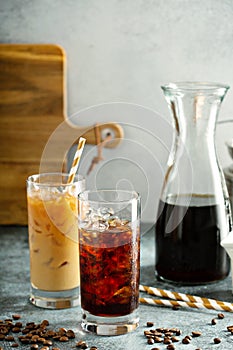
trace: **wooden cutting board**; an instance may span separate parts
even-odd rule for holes
[[[0,44],[0,141],[1,145],[0,158],[0,224],[12,224],[27,225],[26,180],[29,175],[37,173],[41,170],[41,158],[49,141],[50,148],[46,155],[46,171],[58,171],[66,166],[65,155],[71,144],[76,142],[81,135],[87,139],[87,143],[95,143],[95,137],[93,127],[72,127],[67,121],[65,113],[65,100],[66,96],[65,85],[65,54],[63,49],[57,45],[15,44]],[[119,125],[110,124],[115,130],[116,138],[123,137]],[[113,143],[110,147],[117,146]],[[104,127],[110,127],[106,123]]]

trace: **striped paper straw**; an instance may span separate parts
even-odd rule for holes
[[[233,304],[228,302],[221,301],[213,299],[185,294],[162,289],[140,285],[139,287],[140,291],[145,292],[148,294],[153,295],[160,297],[171,299],[175,301],[182,301],[188,303],[198,304],[202,304],[205,305],[205,308],[210,308],[218,310],[231,311],[233,311]],[[206,305],[210,305],[210,307],[206,307]]]
[[[73,162],[70,170],[68,179],[67,183],[70,184],[74,181],[74,178],[76,174],[79,164],[80,160],[84,147],[86,140],[85,138],[81,137],[80,137],[77,148],[76,152],[74,156]]]
[[[186,301],[170,300],[164,299],[144,298],[139,298],[140,303],[144,304],[155,305],[163,306],[176,307],[182,307],[198,309],[212,309],[220,311],[227,311],[231,312],[233,311],[233,307],[231,305],[231,308],[223,305],[221,306],[217,304],[213,305],[209,303],[191,302]]]

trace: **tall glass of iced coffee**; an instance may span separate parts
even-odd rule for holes
[[[30,176],[27,180],[28,223],[29,238],[30,258],[31,291],[30,300],[36,306],[54,309],[71,307],[79,304],[79,254],[77,213],[78,207],[78,194],[85,189],[85,181],[83,177],[78,175],[71,184],[67,182],[69,175],[60,173],[45,173]]]

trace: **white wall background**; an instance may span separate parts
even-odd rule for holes
[[[98,165],[88,179],[88,187],[120,186],[127,188],[133,187],[143,195],[143,221],[154,220],[172,134],[170,115],[160,87],[161,84],[171,81],[192,80],[217,81],[229,84],[231,88],[221,108],[219,120],[233,120],[233,0],[78,0],[0,0],[0,41],[14,43],[57,43],[65,49],[67,57],[67,112],[69,116],[77,114],[77,123],[85,125],[96,122],[115,120],[122,123],[125,133],[125,139],[117,149],[104,151],[104,161]],[[228,166],[231,162],[224,143],[228,139],[233,137],[233,122],[217,126],[216,143],[222,167]],[[92,158],[96,153],[95,147],[87,146],[80,169],[85,174]],[[101,105],[84,113],[78,111],[95,105]],[[111,102],[127,102],[112,107]],[[102,103],[108,103],[103,108]]]

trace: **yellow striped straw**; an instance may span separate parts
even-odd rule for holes
[[[80,137],[77,148],[76,152],[74,156],[73,162],[70,170],[68,179],[67,183],[70,184],[73,182],[78,168],[80,160],[84,147],[86,140],[85,138],[81,137]]]

